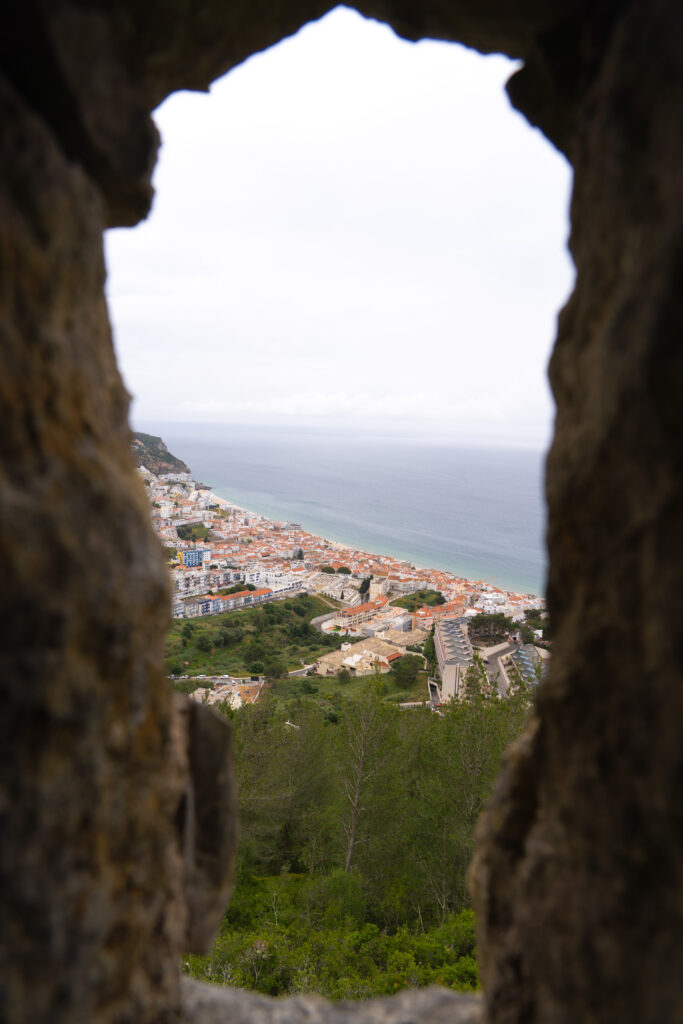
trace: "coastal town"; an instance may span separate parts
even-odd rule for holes
[[[340,649],[321,656],[304,670],[324,678],[344,670],[356,675],[390,671],[393,663],[409,651],[421,651],[428,636],[433,637],[440,678],[430,681],[430,701],[437,704],[462,695],[465,673],[475,657],[467,623],[477,616],[503,615],[514,623],[524,623],[526,610],[544,608],[544,600],[536,595],[508,592],[485,580],[468,580],[444,569],[424,568],[392,556],[371,553],[311,534],[296,523],[273,520],[217,496],[211,488],[192,479],[191,472],[161,472],[162,463],[150,470],[138,456],[138,471],[146,487],[153,526],[167,552],[173,591],[171,614],[175,620],[212,616],[284,600],[300,594],[315,595],[325,601],[330,611],[314,622],[319,631],[344,637]],[[490,648],[479,651],[502,693],[508,687],[510,666],[530,682],[536,678],[548,651],[511,636]],[[235,705],[257,699],[262,679],[229,680]],[[213,679],[211,697],[218,701],[226,685]],[[412,595],[416,598],[397,605],[396,600]]]

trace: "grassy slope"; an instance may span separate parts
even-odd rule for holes
[[[177,529],[178,536],[183,540],[194,541],[204,541],[210,539],[212,535],[210,530],[202,524],[195,524],[191,526],[178,526]]]
[[[329,677],[311,676],[302,678],[296,677],[275,682],[270,689],[273,697],[287,705],[289,701],[305,697],[313,700],[322,708],[334,708],[342,698],[353,698],[359,696],[368,685],[368,676],[352,678],[348,681],[340,680],[339,676]],[[394,703],[409,701],[425,701],[428,695],[427,674],[423,672],[418,675],[416,682],[408,690],[399,688],[392,673],[384,674],[382,678],[385,699]],[[311,687],[315,688],[316,692],[311,694]]]
[[[443,602],[440,591],[426,590],[419,590],[403,597],[391,601],[391,605],[412,611],[424,605],[431,607]]]
[[[334,635],[326,637],[313,627],[307,636],[292,636],[293,631],[302,632],[302,625],[329,611],[328,600],[309,595],[300,595],[283,602],[277,602],[257,608],[188,620],[174,620],[166,638],[166,664],[169,671],[179,668],[182,675],[224,675],[245,676],[251,674],[255,664],[264,664],[272,657],[282,659],[289,671],[297,670],[304,664],[311,664],[320,655],[339,648],[345,638]],[[367,677],[349,678],[311,676],[280,679],[270,687],[273,698],[285,706],[304,697],[313,700],[324,710],[332,710],[341,699],[358,696],[367,684]],[[406,688],[400,686],[391,672],[383,676],[385,699],[394,703],[427,699],[427,675],[421,672],[414,684]],[[189,692],[195,688],[195,681],[188,680],[176,683],[177,688]],[[203,636],[208,636],[211,645],[208,651],[201,650]],[[183,636],[189,623],[191,636]]]
[[[326,637],[313,627],[306,628],[312,619],[330,611],[329,605],[315,596],[300,595],[284,601],[278,601],[255,608],[187,620],[174,620],[166,638],[166,664],[169,671],[179,666],[182,674],[228,674],[242,676],[257,670],[251,667],[273,658],[282,659],[290,670],[301,668],[302,664],[310,664],[320,655],[338,648],[342,641],[338,636]],[[208,651],[202,650],[202,636],[207,636],[211,644]],[[184,635],[189,624],[190,637]]]

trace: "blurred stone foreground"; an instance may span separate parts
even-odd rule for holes
[[[0,331],[3,360],[0,501],[2,715],[0,719],[1,1021],[7,1024],[161,1024],[166,1022],[316,1024],[488,1021],[492,1024],[602,1024],[683,1021],[682,928],[683,624],[683,395],[681,266],[683,6],[664,0],[453,0],[368,0],[357,7],[411,39],[432,36],[523,59],[508,88],[512,101],[571,161],[575,170],[571,246],[578,272],[575,292],[561,315],[549,374],[557,403],[556,434],[547,465],[550,566],[548,598],[556,639],[551,678],[542,687],[537,718],[509,758],[481,827],[470,881],[478,916],[484,999],[430,989],[366,1003],[331,1005],[315,997],[276,1001],[178,979],[179,953],[208,944],[229,894],[236,830],[229,729],[205,708],[174,703],[161,670],[161,646],[169,609],[166,573],[132,464],[126,395],[115,364],[103,291],[102,230],[135,223],[148,213],[157,138],[149,113],[173,89],[202,89],[231,66],[326,12],[323,0],[181,2],[177,0],[26,0],[4,8],[0,36]]]

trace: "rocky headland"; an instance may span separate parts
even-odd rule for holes
[[[159,437],[136,431],[133,435],[132,447],[137,468],[144,467],[150,472],[157,476],[169,473],[190,473],[189,467],[183,462],[169,452],[163,440]]]

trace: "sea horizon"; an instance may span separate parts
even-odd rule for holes
[[[543,477],[544,452],[539,449],[433,442],[429,439],[382,436],[370,431],[343,431],[320,428],[145,421],[136,424],[136,428],[162,437],[170,452],[188,465],[194,478],[210,486],[218,496],[274,520],[296,522],[307,532],[365,552],[394,556],[420,567],[447,570],[466,579],[485,580],[505,590],[543,596],[546,570]]]

